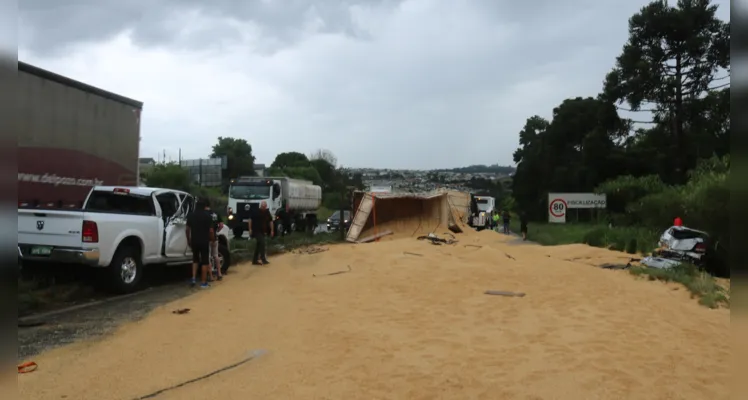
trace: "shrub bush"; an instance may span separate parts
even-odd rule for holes
[[[618,213],[622,214],[626,211],[626,207],[630,204],[646,196],[662,192],[667,187],[660,178],[659,176],[653,175],[638,177],[627,175],[603,183],[595,189],[595,193],[602,193],[606,194],[608,211],[612,213]]]
[[[223,195],[218,189],[195,186],[189,191],[192,195],[199,199],[205,199],[209,201],[212,210],[214,210],[218,213],[224,215],[227,209],[228,201],[227,196]]]
[[[719,158],[715,157],[701,161],[690,173],[690,180],[683,186],[666,186],[659,178],[650,176],[639,178],[627,176],[606,182],[598,187],[597,191],[608,195],[609,219],[617,226],[633,225],[645,227],[659,234],[672,224],[675,217],[681,217],[687,227],[708,232],[713,242],[713,247],[716,251],[707,268],[712,273],[722,276],[728,276],[727,259],[729,252],[729,213],[730,193],[728,185],[730,163],[729,156]],[[637,242],[638,252],[651,250],[641,247],[650,242],[639,238]],[[618,211],[622,201],[626,201],[625,212]],[[618,243],[612,238],[605,238],[604,241],[611,244]],[[619,229],[615,232],[622,232],[626,229]]]
[[[635,254],[637,251],[637,242],[636,238],[631,238],[628,243],[626,248],[626,252],[630,254]]]
[[[604,247],[606,244],[604,240],[605,238],[606,229],[601,227],[597,228],[591,230],[584,235],[583,239],[583,243],[591,246],[598,247]]]

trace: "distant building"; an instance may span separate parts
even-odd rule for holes
[[[139,164],[138,173],[139,177],[138,181],[138,185],[142,187],[144,178],[156,164],[156,160],[152,158],[139,158]]]
[[[222,157],[218,158],[199,159],[187,160],[180,160],[180,167],[187,169],[191,177],[192,182],[199,186],[208,187],[220,187],[222,184],[222,175],[223,171],[227,166],[227,161],[226,157]]]
[[[253,167],[254,170],[256,175],[260,177],[261,177],[265,176],[265,172],[266,168],[265,164],[254,164]]]

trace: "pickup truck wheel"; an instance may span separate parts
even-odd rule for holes
[[[229,250],[224,244],[219,244],[218,248],[220,267],[221,265],[221,274],[225,274],[229,268],[231,264],[231,255]]]
[[[122,247],[117,250],[108,268],[109,279],[111,288],[114,291],[121,294],[130,293],[137,289],[143,274],[143,268],[139,253],[136,249],[129,247]]]

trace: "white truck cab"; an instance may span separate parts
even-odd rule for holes
[[[280,234],[296,230],[301,231],[317,227],[317,219],[316,212],[321,205],[322,195],[321,187],[309,181],[284,177],[241,177],[230,181],[227,212],[228,225],[235,237],[240,238],[248,228],[248,221],[263,201],[266,203],[269,211],[274,216],[276,231]]]
[[[489,225],[492,214],[496,208],[495,207],[495,198],[488,196],[475,196],[475,200],[477,205],[478,211],[477,215],[474,215],[472,219],[472,226],[478,229],[483,229]]]
[[[187,217],[195,208],[195,198],[188,193],[176,190],[142,187],[117,187],[97,186],[90,191],[81,210],[18,209],[18,251],[25,268],[38,264],[55,267],[67,264],[78,264],[107,269],[111,288],[118,292],[130,292],[136,289],[143,275],[143,266],[151,264],[184,265],[192,262],[192,253],[187,241],[186,226]],[[230,264],[228,228],[224,226],[215,234],[219,244],[219,260],[224,271]]]

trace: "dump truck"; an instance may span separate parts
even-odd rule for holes
[[[235,237],[240,238],[248,228],[248,222],[253,212],[258,209],[262,201],[266,202],[269,210],[275,219],[275,230],[279,234],[297,231],[314,230],[318,225],[317,213],[322,201],[322,188],[310,181],[281,177],[258,177],[239,177],[230,181],[227,211],[228,226],[232,230]]]
[[[96,186],[134,186],[138,184],[140,128],[140,119],[143,103],[89,85],[19,61],[18,66],[17,108],[18,118],[18,194],[19,208],[80,208],[91,189]]]

